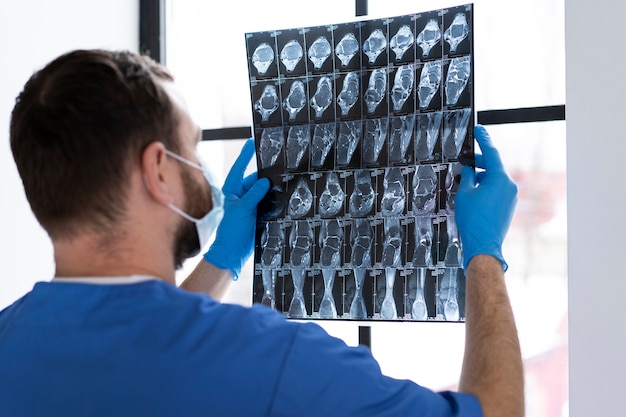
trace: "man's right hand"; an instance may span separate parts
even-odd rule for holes
[[[474,130],[474,136],[483,154],[476,154],[476,167],[485,170],[476,172],[470,167],[466,166],[462,169],[461,180],[455,200],[455,216],[463,247],[464,258],[463,265],[466,270],[469,262],[474,256],[481,254],[491,255],[501,262],[505,271],[508,266],[502,255],[502,244],[509,227],[517,199],[517,187],[505,171],[498,151],[494,146],[484,126],[477,125]]]
[[[485,417],[522,417],[524,413],[524,372],[517,330],[504,279],[504,271],[507,267],[502,255],[501,247],[510,223],[516,202],[517,187],[505,171],[498,152],[493,145],[485,129],[477,125],[473,133],[483,154],[477,154],[476,160],[479,171],[475,174],[471,168],[465,166],[455,201],[456,211],[456,220],[463,246],[466,281],[466,331],[463,367],[459,384],[459,390],[476,396],[480,401]]]

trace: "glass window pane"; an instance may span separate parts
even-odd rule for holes
[[[568,356],[567,245],[566,174],[566,145],[565,122],[547,122],[543,123],[523,123],[511,125],[487,126],[488,130],[500,152],[506,168],[518,185],[518,201],[516,211],[502,252],[510,266],[506,278],[515,315],[525,364],[527,416],[545,417],[566,415],[568,392]]]

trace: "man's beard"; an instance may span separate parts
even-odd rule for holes
[[[211,188],[207,181],[203,180],[205,187],[195,182],[192,176],[186,170],[182,170],[182,178],[186,201],[183,210],[192,217],[199,219],[203,217],[212,209],[211,192]],[[175,269],[180,269],[185,260],[198,254],[201,249],[195,222],[182,218],[175,236],[173,251]]]

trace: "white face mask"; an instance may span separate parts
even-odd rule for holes
[[[202,171],[211,189],[212,201],[212,209],[205,215],[199,219],[194,218],[177,207],[170,203],[168,207],[175,212],[191,222],[195,223],[199,244],[197,252],[191,256],[197,255],[208,242],[212,234],[214,233],[222,219],[224,211],[223,209],[224,197],[222,190],[213,185],[213,178],[208,168],[202,159],[199,158],[201,164],[197,164],[170,151],[166,150],[167,155],[179,161]]]

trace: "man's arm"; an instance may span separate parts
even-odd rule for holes
[[[482,405],[485,417],[515,417],[524,415],[524,397],[523,368],[519,342],[515,323],[504,280],[504,272],[500,261],[490,255],[476,255],[470,262],[466,271],[466,331],[465,350],[459,390],[476,396]]]
[[[517,331],[504,279],[504,273],[508,267],[502,255],[502,244],[510,223],[517,200],[517,187],[505,171],[498,152],[492,143],[486,130],[481,126],[476,126],[474,134],[483,154],[476,154],[477,174],[470,167],[464,167],[455,202],[456,221],[463,245],[466,280],[466,334],[465,351],[459,387],[460,391],[475,395],[479,400],[486,417],[522,417],[524,413],[523,367]]]
[[[269,181],[265,179],[257,179],[257,172],[244,177],[245,171],[255,151],[253,140],[248,140],[244,145],[240,154],[227,176],[222,190],[224,194],[224,216],[217,229],[215,240],[194,270],[185,280],[180,287],[188,291],[206,293],[218,301],[224,296],[233,279],[237,279],[244,264],[253,252],[256,220],[256,208],[269,189]]]
[[[192,292],[202,293],[208,295],[216,300],[221,300],[225,295],[233,280],[233,275],[231,271],[227,269],[221,269],[208,262],[201,260],[195,268],[181,284],[179,288]]]

